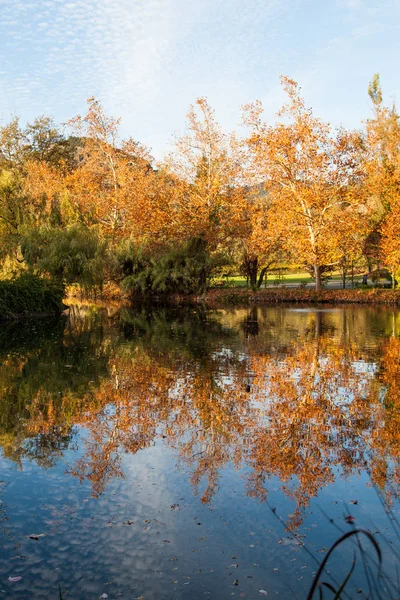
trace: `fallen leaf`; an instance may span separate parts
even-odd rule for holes
[[[268,594],[268,592],[266,590],[260,589],[259,591],[258,589],[260,595],[267,596]]]
[[[22,576],[15,576],[13,577],[9,576],[8,579],[9,582],[17,582],[21,580],[22,578]]]
[[[44,537],[45,537],[45,534],[43,533],[39,534],[30,534],[28,537],[31,539],[35,540],[39,540],[39,538]]]
[[[108,594],[104,593],[99,597],[103,600],[106,600],[108,598]]]
[[[233,582],[234,587],[235,586],[238,586],[239,584],[239,582],[236,578]]]
[[[350,524],[354,523],[355,519],[355,517],[351,515],[349,515],[345,517],[345,521]]]

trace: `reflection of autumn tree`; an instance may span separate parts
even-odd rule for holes
[[[194,335],[196,328],[196,317],[192,321],[192,326],[188,328],[186,320],[181,320],[179,316],[167,322],[155,314],[153,324],[156,331],[157,346],[147,347],[147,342],[153,339],[153,333],[144,313],[129,324],[135,334],[137,345],[121,348],[111,360],[111,377],[98,390],[87,396],[88,407],[81,422],[89,432],[85,454],[72,471],[81,478],[88,477],[92,482],[94,494],[102,493],[108,478],[121,474],[120,451],[135,452],[150,445],[160,435],[167,436],[170,444],[179,449],[182,457],[193,471],[192,482],[197,487],[204,475],[210,484],[203,498],[211,497],[218,478],[218,468],[234,458],[234,454],[240,447],[240,437],[245,425],[237,421],[239,393],[232,394],[232,383],[226,381],[231,372],[243,390],[244,370],[237,369],[237,358],[217,352],[217,340],[221,341],[221,336],[230,339],[229,331],[224,333],[218,323],[206,318],[200,311],[197,315],[198,335]],[[242,404],[247,410],[248,402]]]
[[[308,504],[310,498],[316,495],[321,488],[335,479],[335,467],[340,466],[346,475],[364,465],[365,442],[362,435],[369,422],[369,407],[363,402],[362,389],[369,386],[368,377],[363,373],[357,373],[355,366],[355,354],[353,350],[332,345],[329,337],[316,337],[315,339],[295,344],[292,350],[284,359],[261,355],[252,357],[250,367],[254,373],[253,387],[260,400],[261,412],[261,424],[251,434],[251,450],[249,461],[253,469],[250,479],[250,493],[264,497],[268,494],[264,484],[268,477],[277,476],[285,485],[285,491],[296,500],[297,507],[294,522],[299,518],[299,510]]]
[[[90,381],[95,383],[101,371],[105,371],[108,358],[107,348],[102,345],[96,328],[92,329],[93,323],[81,321],[80,329],[71,328],[65,321],[20,323],[4,326],[0,337],[0,444],[4,456],[21,464],[22,458],[28,458],[45,467],[53,465],[71,443],[76,414],[80,411],[82,400]]]
[[[81,479],[90,479],[95,496],[102,493],[109,479],[123,475],[122,454],[133,453],[157,443],[159,439],[177,452],[203,502],[209,502],[217,490],[221,471],[229,464],[245,469],[249,493],[261,499],[267,496],[270,477],[278,477],[286,494],[297,504],[289,525],[297,526],[309,501],[340,472],[345,476],[362,471],[370,464],[373,482],[386,493],[400,485],[400,397],[397,384],[400,379],[400,344],[395,317],[386,311],[319,310],[303,312],[259,307],[236,313],[213,314],[191,307],[173,311],[145,308],[139,312],[122,314],[110,329],[94,316],[76,316],[52,338],[42,337],[39,344],[16,349],[5,344],[0,371],[0,441],[5,455],[15,460],[27,457],[49,467],[72,441],[73,425],[83,428],[81,459],[69,470]],[[378,346],[370,331],[372,326],[391,335]]]
[[[159,427],[165,418],[164,414],[171,404],[168,398],[168,391],[173,382],[173,376],[164,368],[151,361],[149,356],[138,351],[131,356],[122,356],[113,358],[110,363],[111,375],[96,391],[86,396],[86,408],[83,414],[78,418],[79,424],[85,427],[89,433],[86,443],[86,452],[71,471],[81,479],[86,477],[91,481],[94,495],[100,494],[111,477],[122,476],[120,450],[133,453],[150,445],[157,435]]]
[[[398,495],[400,483],[400,390],[399,386],[400,378],[400,337],[391,337],[383,344],[379,375],[373,390],[373,400],[376,406],[375,426],[371,432],[370,444],[371,448],[371,478],[381,489],[385,489],[389,493],[393,492]]]
[[[382,383],[376,379],[376,367],[360,358],[361,348],[351,336],[353,313],[337,314],[311,313],[301,336],[296,336],[279,347],[278,336],[253,336],[248,337],[246,331],[250,322],[263,323],[263,315],[256,309],[251,309],[243,318],[246,340],[242,346],[205,336],[193,355],[188,350],[188,338],[174,321],[166,329],[162,317],[156,325],[158,344],[156,349],[149,321],[143,316],[132,324],[137,344],[117,348],[110,364],[110,377],[87,397],[87,410],[79,422],[86,427],[88,434],[86,452],[72,472],[91,481],[95,495],[101,493],[110,477],[122,476],[121,452],[133,453],[154,443],[161,436],[166,438],[166,443],[178,451],[182,462],[189,470],[195,491],[200,490],[202,501],[209,502],[218,488],[219,474],[228,463],[252,469],[248,475],[249,493],[263,499],[268,494],[268,478],[278,476],[285,491],[297,504],[290,526],[300,524],[302,511],[321,488],[334,480],[338,469],[346,476],[364,469],[368,459],[388,469],[397,452],[395,415],[379,402]],[[397,340],[389,342],[382,364],[384,382],[388,403],[395,391]],[[384,487],[385,482],[373,472],[373,481]]]
[[[231,461],[238,467],[243,463],[244,441],[246,434],[254,428],[256,421],[256,409],[250,402],[245,383],[246,371],[246,362],[234,357],[227,358],[219,357],[208,360],[187,376],[181,389],[181,409],[179,417],[180,425],[172,434],[171,444],[179,449],[181,458],[192,472],[191,481],[197,491],[204,478],[206,487],[202,494],[202,501],[209,502],[217,488],[220,469]]]

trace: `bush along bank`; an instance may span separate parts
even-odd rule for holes
[[[17,278],[10,280],[6,280],[0,281],[0,320],[34,316],[57,315],[62,313],[67,307],[63,304],[64,292],[64,286],[58,283],[44,279],[28,274],[23,274]]]
[[[295,303],[311,304],[315,303],[328,304],[367,304],[400,305],[400,290],[372,289],[330,290],[322,290],[318,292],[314,290],[305,290],[300,288],[284,289],[280,288],[259,290],[255,292],[248,289],[211,289],[204,295],[194,300],[204,302],[211,306],[247,305],[254,304]]]

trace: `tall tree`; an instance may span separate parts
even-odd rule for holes
[[[176,141],[175,146],[166,161],[167,168],[186,185],[180,189],[179,210],[181,218],[182,234],[191,237],[202,235],[214,248],[232,233],[229,226],[232,207],[236,199],[237,162],[235,156],[235,141],[224,132],[216,120],[214,112],[206,98],[199,98],[194,106],[190,107],[187,117],[186,133]]]
[[[122,140],[119,133],[120,119],[106,115],[100,103],[91,97],[88,101],[88,113],[84,116],[78,116],[69,122],[73,130],[84,142],[81,153],[81,159],[78,167],[68,178],[67,184],[71,197],[82,213],[82,219],[89,225],[96,223],[100,224],[105,232],[115,237],[128,237],[140,222],[141,226],[148,218],[146,202],[147,183],[152,170],[150,163],[151,159],[146,149],[132,139]]]
[[[380,247],[380,257],[392,274],[392,281],[394,286],[394,274],[400,270],[400,240],[399,236],[400,216],[400,118],[395,103],[390,107],[383,105],[383,97],[378,74],[375,74],[369,86],[368,92],[373,104],[373,117],[366,122],[366,130],[367,151],[365,165],[369,193],[377,199],[378,203],[377,216],[376,220],[380,222],[377,239]]]
[[[317,290],[321,289],[321,266],[339,262],[338,241],[341,220],[344,216],[343,209],[357,203],[361,175],[357,159],[357,147],[360,141],[356,133],[341,130],[334,132],[329,124],[314,116],[312,110],[306,107],[297,83],[283,76],[282,83],[289,100],[279,112],[277,125],[269,125],[262,120],[262,106],[259,101],[245,108],[245,122],[251,128],[247,142],[254,159],[254,172],[260,181],[266,185],[276,211],[279,215],[286,233],[287,246],[295,250],[300,261],[313,266]]]
[[[381,225],[381,242],[380,244],[381,256],[383,263],[388,269],[392,277],[392,287],[395,288],[396,284],[396,275],[400,276],[400,203],[394,206]]]
[[[241,201],[236,202],[235,212],[238,222],[236,229],[237,233],[237,242],[240,253],[241,271],[247,277],[252,289],[260,288],[269,268],[278,263],[282,258],[282,232],[279,220],[274,212],[272,199],[264,189],[257,186],[248,190],[244,190]]]

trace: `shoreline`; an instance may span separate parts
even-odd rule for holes
[[[197,303],[203,303],[212,307],[222,307],[244,305],[263,305],[284,303],[315,304],[341,304],[380,305],[400,306],[400,290],[395,290],[378,288],[366,289],[326,290],[317,291],[297,288],[285,289],[275,288],[254,291],[247,289],[211,289],[203,296],[192,296],[188,297],[176,296],[178,303],[190,302]]]
[[[54,317],[64,315],[74,306],[95,306],[116,311],[120,308],[133,308],[145,305],[177,307],[187,305],[201,305],[211,308],[231,308],[243,306],[256,306],[286,304],[319,305],[361,305],[400,306],[400,291],[377,288],[370,289],[328,290],[323,290],[319,292],[297,288],[271,288],[254,291],[245,288],[241,289],[236,288],[216,289],[209,289],[204,295],[176,295],[168,297],[136,298],[129,300],[124,296],[119,299],[106,297],[95,299],[86,298],[80,301],[74,296],[64,298],[64,309],[60,312],[38,312],[1,315],[0,322],[23,320],[24,319]]]

